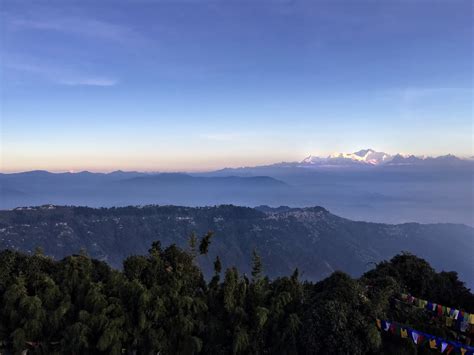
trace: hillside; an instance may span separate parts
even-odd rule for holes
[[[191,233],[195,232],[200,235],[210,230],[214,232],[213,247],[208,256],[200,261],[204,274],[211,275],[212,262],[217,254],[221,257],[224,267],[235,265],[243,272],[249,274],[252,252],[255,248],[261,256],[266,273],[272,277],[287,275],[298,267],[304,279],[319,280],[339,269],[357,277],[369,269],[373,263],[389,258],[402,251],[408,251],[426,259],[438,270],[456,270],[471,288],[474,284],[472,273],[474,266],[474,229],[463,225],[443,224],[422,225],[416,223],[393,225],[351,221],[332,214],[322,207],[302,208],[277,208],[261,207],[256,209],[226,205],[226,206],[192,208],[172,206],[156,206],[98,209],[79,207],[63,207],[49,206],[0,212],[0,247],[30,252],[41,246],[46,254],[59,258],[76,253],[84,248],[90,256],[107,262],[118,269],[126,257],[133,254],[146,254],[152,241],[160,240],[165,246],[173,243],[186,248]]]
[[[454,273],[436,273],[425,260],[406,254],[396,256],[389,261],[382,262],[356,280],[339,271],[317,283],[300,280],[298,269],[285,277],[270,279],[265,276],[259,256],[254,253],[251,275],[242,275],[237,268],[223,269],[219,259],[215,259],[213,276],[207,283],[196,262],[213,249],[213,238],[208,234],[194,239],[195,250],[187,252],[173,245],[164,248],[159,241],[154,242],[146,255],[132,255],[125,260],[122,271],[113,270],[105,263],[81,254],[55,261],[38,251],[33,256],[7,250],[0,253],[0,351],[6,354],[19,353],[48,354],[217,354],[353,354],[357,355],[424,354],[438,353],[472,355],[474,351],[472,344],[474,329],[474,296]]]

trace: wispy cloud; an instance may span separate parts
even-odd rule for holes
[[[428,119],[432,121],[436,118],[445,120],[452,119],[455,111],[461,112],[469,107],[472,100],[472,96],[474,92],[472,88],[466,87],[409,87],[405,88],[400,88],[388,92],[398,105],[400,117],[405,120],[424,122]],[[457,107],[454,111],[452,107]]]
[[[147,40],[139,33],[133,29],[126,26],[117,24],[89,17],[81,16],[73,16],[66,14],[57,14],[46,12],[39,12],[39,14],[22,16],[8,14],[4,14],[4,19],[7,29],[11,31],[33,30],[40,31],[54,31],[89,37],[97,39],[109,40],[119,42],[125,42],[138,44]]]
[[[86,86],[109,87],[117,85],[120,80],[103,76],[89,75],[66,69],[53,68],[43,65],[24,63],[19,62],[9,63],[8,62],[4,64],[4,68],[16,71],[25,72],[36,75],[38,77],[58,85],[73,86]]]
[[[71,36],[86,37],[86,41],[103,40],[118,42],[123,45],[140,43],[143,38],[139,33],[124,25],[119,25],[98,19],[93,16],[78,12],[71,8],[67,11],[35,6],[28,11],[2,12],[1,17],[4,24],[5,36],[11,39],[16,38],[14,32],[29,31],[49,31],[60,32]],[[15,47],[13,40],[10,40],[9,47],[5,47],[3,55],[3,69],[10,71],[15,75],[19,72],[28,73],[32,80],[42,80],[59,85],[72,86],[85,86],[108,87],[114,86],[120,83],[118,79],[102,72],[102,68],[96,71],[91,69],[91,65],[86,66],[69,56],[65,62],[62,56],[57,54],[63,51],[62,46],[53,49],[54,56],[50,56],[39,53],[30,53],[27,48]],[[44,52],[47,53],[54,46],[50,47]],[[68,56],[72,55],[69,50]]]
[[[472,88],[467,88],[445,87],[435,87],[419,88],[413,87],[415,88],[406,88],[399,90],[398,94],[399,94],[404,102],[410,103],[417,100],[422,99],[429,97],[445,96],[450,95],[465,95],[472,94],[473,92]]]
[[[57,82],[60,84],[71,86],[99,86],[106,87],[115,86],[118,82],[117,80],[105,78],[79,78],[75,79],[69,80],[64,80]]]

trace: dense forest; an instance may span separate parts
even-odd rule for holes
[[[214,275],[213,261],[219,255],[224,270],[234,265],[242,273],[251,274],[252,255],[253,249],[257,249],[265,267],[265,275],[273,279],[289,275],[298,267],[301,280],[317,282],[327,277],[337,270],[343,271],[356,279],[369,269],[368,263],[388,260],[402,251],[407,251],[428,261],[435,270],[456,270],[468,287],[474,289],[474,258],[468,256],[474,254],[474,228],[462,225],[446,224],[427,225],[415,223],[393,225],[352,221],[335,215],[322,207],[291,208],[283,206],[276,208],[261,206],[254,208],[228,205],[201,207],[159,206],[155,205],[114,208],[95,208],[47,205],[36,207],[26,207],[8,211],[0,211],[0,249],[9,249],[31,253],[38,247],[43,248],[45,254],[59,260],[84,248],[90,257],[107,262],[112,268],[121,269],[124,261],[129,255],[145,255],[153,242],[159,239],[164,247],[174,244],[185,249],[191,232],[203,235],[210,230],[214,231],[213,245],[207,256],[199,259],[199,266],[207,280]]]
[[[84,251],[56,262],[39,250],[30,255],[6,249],[0,253],[0,353],[17,353],[26,349],[35,354],[231,354],[426,354],[442,350],[431,350],[433,344],[445,348],[445,352],[471,354],[473,349],[468,346],[474,325],[459,329],[449,316],[430,312],[433,303],[455,308],[469,320],[468,312],[474,312],[474,296],[459,279],[455,272],[437,272],[424,260],[407,253],[397,255],[389,261],[380,262],[358,279],[337,271],[318,283],[301,281],[297,268],[290,276],[268,279],[258,251],[254,251],[250,274],[241,274],[234,266],[223,270],[219,256],[215,259],[213,277],[206,279],[200,269],[199,262],[212,246],[212,234],[208,233],[201,238],[191,235],[186,249],[173,245],[163,247],[160,242],[153,242],[147,255],[127,257],[121,271],[113,269],[106,263],[89,257]],[[396,323],[452,342],[440,344],[423,341],[413,333],[413,340],[403,335],[406,329],[392,326]]]

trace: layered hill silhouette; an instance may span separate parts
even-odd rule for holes
[[[110,173],[53,173],[45,171],[35,171],[0,175],[0,209],[12,209],[17,207],[48,204],[96,207],[107,207],[151,204],[193,206],[232,204],[253,207],[260,205],[300,207],[322,205],[339,215],[352,219],[386,223],[420,222],[425,223],[447,222],[474,225],[474,161],[449,155],[437,157],[420,157],[411,155],[391,154],[365,149],[354,153],[339,153],[326,157],[310,156],[301,161],[260,166],[226,169],[202,173],[154,173],[117,171]]]

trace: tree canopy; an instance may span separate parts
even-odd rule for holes
[[[454,336],[444,327],[432,321],[422,312],[393,304],[393,299],[404,291],[470,312],[474,312],[474,295],[467,289],[454,272],[435,272],[427,262],[410,254],[402,254],[378,265],[359,279],[354,279],[339,271],[318,283],[300,282],[298,269],[292,275],[271,280],[265,276],[265,267],[257,251],[253,253],[250,277],[233,267],[223,270],[218,256],[214,263],[214,276],[207,281],[199,267],[199,258],[206,258],[211,241],[212,232],[201,238],[191,236],[188,251],[173,245],[163,248],[160,242],[154,242],[146,255],[129,256],[124,262],[122,271],[112,269],[106,263],[93,259],[82,253],[56,261],[46,256],[38,249],[33,255],[7,250],[0,252],[0,349],[17,353],[25,349],[38,354],[119,354],[124,353],[152,354],[318,354],[415,354],[430,351],[379,333],[375,322],[377,318],[397,319],[418,328],[449,338]]]

